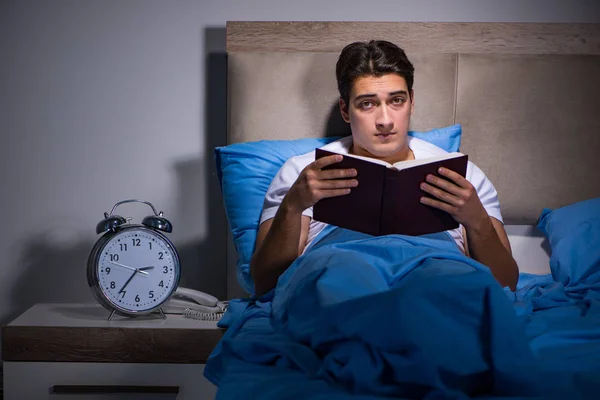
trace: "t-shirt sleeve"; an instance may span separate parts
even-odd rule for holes
[[[471,162],[469,160],[467,174],[467,178],[475,188],[480,200],[488,215],[497,219],[503,223],[503,221],[497,192],[494,186],[481,169]]]
[[[283,199],[291,187],[295,182],[305,166],[303,162],[303,158],[297,157],[293,157],[285,162],[273,179],[268,189],[264,200],[262,212],[260,220],[260,224],[269,219],[274,218]],[[312,207],[303,211],[302,215],[306,215],[312,218]]]

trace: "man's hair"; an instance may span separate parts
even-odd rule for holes
[[[348,104],[351,89],[357,79],[363,76],[380,76],[392,73],[397,74],[405,79],[410,96],[412,89],[414,77],[414,68],[412,64],[408,59],[403,49],[390,42],[381,40],[372,40],[368,42],[355,42],[348,45],[343,49],[338,59],[336,66],[336,73],[338,88],[341,98]]]

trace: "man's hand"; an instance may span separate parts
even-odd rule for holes
[[[508,286],[511,290],[515,290],[519,275],[518,266],[513,258],[508,238],[501,222],[489,217],[479,198],[475,189],[469,181],[456,172],[441,168],[438,173],[450,181],[429,174],[426,178],[427,183],[421,183],[422,190],[432,195],[437,199],[423,197],[421,201],[426,204],[450,213],[456,221],[462,224],[466,228],[465,247],[470,249],[470,257],[488,266],[492,274],[503,287]]]
[[[309,230],[310,218],[302,215],[302,212],[324,198],[348,194],[351,188],[357,186],[358,182],[354,179],[347,179],[356,176],[357,172],[353,169],[334,169],[322,170],[325,167],[339,162],[344,158],[340,155],[332,155],[318,159],[304,168],[285,196],[274,218],[266,221],[261,224],[257,235],[256,246],[250,265],[250,270],[254,283],[256,295],[262,295],[275,287],[278,278],[302,252],[306,244]]]
[[[286,195],[283,201],[290,207],[297,211],[301,212],[317,203],[320,199],[331,197],[340,196],[350,193],[351,188],[358,185],[357,179],[346,179],[356,176],[357,172],[355,169],[335,169],[321,170],[326,166],[340,162],[344,157],[340,155],[331,155],[317,160],[305,167]]]
[[[470,182],[459,174],[453,171],[441,167],[438,172],[448,180],[429,174],[421,185],[421,189],[439,200],[424,197],[421,199],[422,203],[445,211],[452,215],[455,220],[463,225],[468,230],[473,230],[478,231],[484,226],[489,223],[489,217],[479,198],[476,190]]]

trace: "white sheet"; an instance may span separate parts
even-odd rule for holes
[[[506,225],[505,228],[508,235],[511,246],[513,252],[513,256],[519,267],[520,273],[541,274],[546,274],[550,273],[549,263],[550,253],[550,249],[548,243],[543,235],[535,226],[523,225]]]

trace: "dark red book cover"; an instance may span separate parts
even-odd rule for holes
[[[353,168],[357,169],[359,185],[351,190],[351,194],[335,197],[322,199],[313,206],[313,216],[315,220],[376,236],[391,234],[420,235],[439,232],[456,228],[460,225],[448,213],[420,203],[420,197],[430,195],[420,189],[420,185],[429,173],[441,177],[437,171],[441,165],[466,177],[468,156],[464,155],[414,166],[399,170],[366,160],[345,155],[341,162],[330,165],[324,169]],[[336,153],[316,148],[316,159]]]

